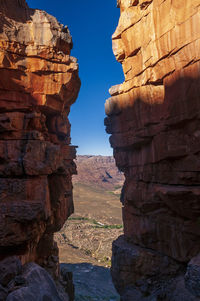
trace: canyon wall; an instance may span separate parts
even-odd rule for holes
[[[114,158],[111,156],[104,156],[82,155],[78,155],[76,158],[77,174],[73,178],[73,184],[79,183],[95,187],[99,187],[105,191],[111,191],[115,190],[117,194],[120,193],[124,180],[124,176],[122,172],[120,172],[116,166]]]
[[[25,273],[27,280],[32,270],[38,271],[34,264],[27,266],[30,262],[36,263],[50,271],[55,278],[59,276],[58,251],[57,246],[53,240],[53,234],[61,228],[67,218],[73,211],[71,175],[76,172],[76,167],[73,161],[76,152],[74,147],[70,145],[70,124],[67,117],[69,113],[71,104],[76,100],[80,86],[77,60],[70,56],[72,41],[68,28],[63,26],[53,17],[43,11],[28,8],[25,0],[0,0],[0,7],[0,300],[4,300],[9,292],[14,290],[16,283],[9,287],[10,281],[21,273]],[[38,288],[33,295],[33,300],[39,300],[39,286],[44,280],[40,274],[41,278],[37,284]],[[30,296],[21,294],[19,300],[32,300]],[[61,300],[52,293],[52,300]],[[17,300],[10,293],[8,300]]]
[[[118,26],[112,38],[113,42],[113,50],[117,60],[122,64],[125,79],[124,83],[115,86],[110,89],[111,98],[107,100],[105,107],[107,116],[105,123],[107,131],[111,135],[110,140],[117,166],[125,175],[125,181],[121,197],[123,208],[124,235],[113,243],[112,276],[116,287],[121,296],[123,301],[144,300],[156,300],[185,301],[200,300],[200,147],[200,31],[200,0],[186,0],[182,1],[174,0],[118,0],[121,13]]]

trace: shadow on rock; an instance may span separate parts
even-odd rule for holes
[[[114,287],[112,282],[110,273],[110,269],[100,266],[93,265],[89,263],[79,263],[75,264],[61,264],[61,269],[66,266],[69,271],[73,272],[73,279],[75,287],[75,301],[85,300],[86,301],[119,301],[120,299]]]

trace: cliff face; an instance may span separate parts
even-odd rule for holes
[[[200,248],[200,225],[199,221],[200,211],[200,106],[199,99],[200,95],[199,52],[200,43],[199,16],[200,1],[142,0],[119,0],[118,4],[121,10],[121,14],[118,26],[113,36],[113,51],[118,61],[122,63],[125,79],[124,83],[110,88],[111,98],[106,101],[106,112],[108,116],[105,121],[108,133],[112,134],[110,139],[117,165],[124,173],[126,178],[122,192],[124,235],[113,244],[113,252],[112,275],[116,286],[125,301],[130,300],[150,300],[144,295],[154,296],[160,300],[196,300],[200,295],[195,288],[200,278],[198,259],[189,260],[198,255]],[[195,279],[193,268],[194,262],[198,272]],[[183,279],[189,261],[187,273],[185,278],[186,290]]]
[[[114,190],[118,193],[123,184],[124,180],[124,176],[122,172],[120,172],[116,166],[114,158],[110,156],[100,156],[84,155],[80,155],[76,157],[77,172],[78,174],[73,177],[73,183],[79,183],[88,185],[94,187],[98,187],[108,191],[109,190],[113,191]]]
[[[80,81],[78,75],[78,67],[76,59],[70,56],[70,51],[72,47],[72,41],[68,28],[58,23],[56,19],[43,11],[29,9],[25,0],[1,0],[0,11],[0,260],[4,260],[9,256],[17,255],[23,264],[33,261],[51,270],[54,275],[58,275],[58,250],[53,241],[53,233],[61,228],[66,219],[73,211],[71,175],[77,171],[73,160],[75,156],[75,148],[70,145],[70,124],[67,117],[71,105],[76,99],[80,86]]]

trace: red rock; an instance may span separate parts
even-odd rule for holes
[[[52,277],[48,274],[46,270],[34,263],[27,263],[23,268],[22,276],[25,281],[25,286],[17,287],[12,290],[7,298],[8,301],[21,300],[27,300],[31,301],[38,300],[44,300],[65,301],[69,301],[68,295],[62,290],[56,286],[54,281]]]
[[[77,60],[70,56],[72,41],[68,28],[63,26],[53,17],[43,11],[30,9],[27,5],[25,0],[2,0],[0,8],[0,199],[1,203],[0,210],[0,260],[16,254],[23,264],[34,261],[50,270],[54,276],[58,276],[58,249],[53,240],[53,233],[61,228],[67,218],[73,211],[71,175],[77,171],[73,161],[76,152],[74,147],[70,145],[70,124],[68,118],[71,104],[75,101],[79,91],[80,85]]]
[[[117,165],[124,173],[126,178],[122,196],[124,206],[123,210],[124,230],[125,238],[132,243],[162,254],[185,264],[200,251],[199,205],[200,197],[200,162],[199,158],[200,150],[199,136],[200,116],[200,104],[199,55],[198,51],[200,34],[199,25],[199,0],[192,1],[186,0],[181,2],[168,0],[138,1],[119,0],[118,4],[121,11],[118,27],[113,35],[113,50],[117,60],[122,63],[125,78],[125,82],[110,89],[111,98],[107,100],[105,107],[108,116],[105,121],[107,131],[111,136],[110,141],[113,148]],[[125,281],[128,288],[128,277]]]

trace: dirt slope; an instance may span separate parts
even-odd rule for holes
[[[78,175],[73,176],[73,183],[80,183],[102,188],[106,190],[115,190],[120,187],[121,187],[124,181],[124,177],[122,173],[118,169],[115,164],[115,159],[111,156],[91,156],[77,156],[77,160],[76,160]]]

